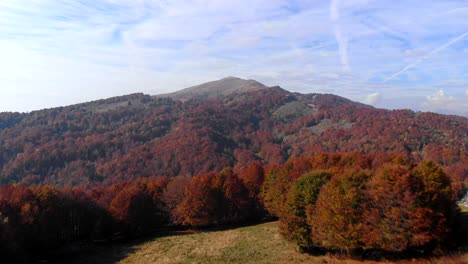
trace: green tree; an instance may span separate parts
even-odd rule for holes
[[[297,180],[288,192],[286,204],[286,210],[284,210],[284,214],[280,216],[280,232],[285,238],[296,243],[300,252],[314,245],[313,244],[310,236],[311,231],[310,227],[307,223],[307,219],[306,210],[313,210],[316,201],[322,186],[328,182],[331,176],[327,171],[316,171],[305,174]]]

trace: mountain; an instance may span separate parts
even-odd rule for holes
[[[260,90],[268,88],[268,87],[254,80],[245,80],[240,78],[232,77],[227,77],[220,80],[214,81],[191,87],[183,89],[179,91],[172,93],[160,95],[156,97],[169,97],[178,100],[201,99],[213,98],[218,97],[222,97],[237,93],[241,93]]]
[[[328,94],[302,94],[289,92],[279,87],[267,87],[255,81],[231,77],[189,88],[171,94],[155,96],[135,94],[64,107],[36,111],[29,113],[0,113],[0,183],[19,182],[27,184],[86,185],[109,184],[138,177],[159,176],[191,175],[220,170],[231,165],[236,171],[253,161],[259,161],[267,165],[282,163],[291,157],[308,156],[316,153],[355,152],[378,154],[384,152],[392,152],[407,156],[415,160],[430,159],[442,165],[459,186],[468,180],[468,119],[463,117],[399,110],[378,109],[337,96]]]

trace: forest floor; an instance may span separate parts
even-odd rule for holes
[[[297,253],[294,244],[285,241],[278,232],[277,222],[270,222],[251,226],[219,231],[187,231],[128,244],[108,245],[91,249],[79,255],[64,259],[62,263],[96,263],[103,264],[110,263],[135,264],[164,263],[347,263],[351,264],[358,263],[393,263],[389,261],[363,261],[344,259],[329,255],[319,256]],[[466,248],[442,257],[435,257],[424,259],[412,259],[396,262],[399,263],[446,263],[451,264],[468,263],[468,254]]]

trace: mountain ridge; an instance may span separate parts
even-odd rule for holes
[[[253,160],[267,165],[282,163],[292,157],[309,156],[316,153],[357,152],[365,153],[396,152],[416,160],[429,159],[443,165],[457,183],[461,184],[467,180],[468,170],[463,164],[468,164],[468,118],[428,113],[417,113],[410,110],[388,110],[375,108],[334,95],[292,93],[276,86],[261,89],[250,89],[240,92],[235,89],[226,89],[227,95],[177,99],[139,94],[116,97],[70,106],[36,111],[29,113],[0,113],[0,183],[19,182],[27,184],[55,184],[59,185],[96,184],[109,184],[137,177],[191,175],[220,170],[228,166],[238,170]],[[214,81],[202,87],[213,87]],[[247,80],[234,80],[242,84]]]

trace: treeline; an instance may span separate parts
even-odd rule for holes
[[[60,250],[64,251],[94,242],[133,238],[150,234],[155,231],[176,226],[188,226],[197,227],[243,223],[261,218],[265,214],[257,198],[263,179],[263,169],[258,163],[252,163],[239,175],[235,174],[228,168],[219,173],[212,173],[191,177],[180,177],[170,178],[164,177],[140,178],[133,181],[119,183],[108,187],[100,186],[90,189],[79,187],[68,187],[9,185],[0,187],[0,252],[2,259],[14,263],[46,258]]]
[[[419,251],[431,252],[435,249],[442,249],[454,241],[458,213],[451,187],[450,179],[439,166],[431,162],[414,163],[408,159],[395,154],[367,155],[353,154],[325,154],[293,159],[282,165],[276,165],[265,168],[258,162],[252,162],[236,173],[229,167],[218,173],[211,173],[190,177],[160,177],[141,178],[108,186],[98,186],[93,188],[11,185],[0,187],[0,252],[4,258],[19,262],[31,258],[36,259],[60,248],[101,241],[142,236],[167,227],[182,226],[202,227],[213,225],[223,226],[244,223],[261,219],[267,215],[280,217],[280,232],[285,238],[296,243],[301,251],[327,250],[351,253],[357,252],[404,253]]]
[[[347,155],[332,154],[334,155],[320,155],[307,159],[298,158],[283,165],[271,167],[266,176],[262,192],[264,204],[268,211],[278,216],[280,220],[280,231],[285,238],[296,243],[300,251],[309,252],[335,251],[350,254],[367,254],[375,257],[385,255],[402,256],[406,254],[425,253],[446,249],[462,237],[455,237],[459,212],[451,186],[450,179],[439,166],[432,162],[426,161],[416,164],[406,158],[396,155],[381,155],[375,156],[351,154]]]

